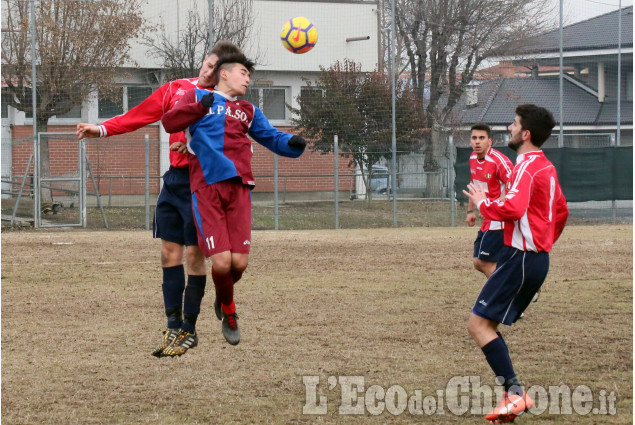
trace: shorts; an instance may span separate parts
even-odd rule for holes
[[[196,229],[192,212],[189,176],[189,172],[188,168],[179,168],[171,167],[163,176],[164,183],[158,198],[153,221],[153,237],[186,246],[194,246],[198,244]]]
[[[198,245],[207,259],[215,254],[226,251],[236,253],[249,254],[251,242],[251,187],[243,184],[239,181],[233,180],[226,180],[209,185],[195,191],[192,195],[192,208],[198,233]]]
[[[511,325],[520,317],[542,285],[547,275],[549,267],[549,253],[543,252],[520,251],[514,248],[509,248],[510,254],[497,268],[488,279],[481,291],[473,308],[472,312],[477,315],[490,320],[507,325]]]
[[[502,254],[505,250],[504,237],[504,230],[487,230],[484,232],[480,229],[474,244],[474,250],[473,257],[484,261],[497,263],[502,260]]]

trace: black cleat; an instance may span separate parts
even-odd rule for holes
[[[188,349],[196,347],[198,344],[198,338],[197,333],[191,333],[181,330],[180,330],[177,336],[173,340],[168,347],[164,349],[162,355],[171,357],[183,355]]]
[[[222,317],[222,331],[225,338],[228,343],[232,345],[237,345],[240,341],[240,332],[237,321],[238,317],[235,312],[228,315],[223,312]]]
[[[168,328],[163,332],[163,336],[161,344],[152,352],[152,355],[158,357],[162,357],[164,349],[168,347],[173,340],[175,339],[179,332],[179,329],[172,329]]]

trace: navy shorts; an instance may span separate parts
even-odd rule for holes
[[[197,233],[192,210],[189,176],[189,172],[188,168],[179,168],[171,167],[163,176],[164,183],[158,198],[153,223],[153,236],[169,242],[173,242],[181,245],[190,246],[198,244]]]
[[[522,251],[507,246],[508,254],[489,278],[482,289],[472,310],[475,315],[506,325],[511,325],[520,317],[542,285],[547,275],[549,267],[549,254],[545,252]]]
[[[474,244],[474,250],[473,257],[484,261],[498,263],[502,258],[504,250],[505,252],[504,235],[504,230],[487,230],[484,232],[480,229]]]

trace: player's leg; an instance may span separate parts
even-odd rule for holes
[[[161,344],[151,353],[158,357],[162,356],[164,349],[174,340],[182,324],[182,304],[185,281],[184,268],[182,263],[183,255],[183,246],[185,242],[183,235],[183,222],[178,210],[178,200],[173,189],[183,178],[182,174],[188,176],[181,171],[171,168],[164,176],[164,184],[158,197],[153,224],[153,237],[161,239],[161,263],[163,276],[162,289],[165,312],[167,319],[167,329],[164,333]]]
[[[222,316],[222,328],[224,337],[232,345],[238,344],[240,340],[240,331],[238,325],[235,302],[233,298],[235,282],[240,279],[248,264],[248,258],[251,242],[251,192],[249,187],[239,183],[227,183],[223,188],[224,194],[229,201],[225,210],[229,240],[231,247],[231,253],[229,259],[225,255],[222,260],[224,265],[229,260],[229,272],[231,276],[231,291],[227,289],[224,295],[218,292]],[[228,298],[229,291],[232,297]],[[230,281],[227,276],[226,281]]]
[[[544,262],[538,261],[526,261],[534,259],[533,253],[529,254],[523,251],[514,250],[510,257],[504,260],[488,280],[477,298],[468,327],[468,331],[482,351],[494,373],[502,378],[505,389],[505,396],[497,408],[486,415],[486,420],[504,422],[512,420],[518,415],[533,405],[533,401],[524,393],[513,367],[507,346],[500,333],[495,332],[499,323],[510,325],[516,321],[544,280]],[[537,269],[537,272],[530,269]]]
[[[504,235],[502,230],[489,230],[483,231],[479,230],[478,236],[474,244],[474,250],[473,261],[475,269],[481,272],[489,279],[489,278],[496,268],[500,256],[501,250],[505,248],[504,241]]]

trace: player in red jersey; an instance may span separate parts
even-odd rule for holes
[[[469,158],[471,178],[471,182],[481,187],[490,200],[496,200],[500,198],[511,175],[513,166],[510,160],[503,154],[491,147],[492,143],[491,130],[489,126],[483,123],[478,123],[471,127],[470,144],[474,152]],[[484,218],[474,244],[474,250],[473,259],[474,267],[488,278],[495,269],[504,247],[503,222]],[[469,199],[466,221],[471,228],[476,222],[476,216],[473,202]]]
[[[186,140],[184,132],[170,134],[170,169],[163,175],[164,183],[158,198],[153,223],[153,237],[161,239],[161,262],[163,274],[162,288],[167,324],[161,343],[152,353],[156,357],[181,355],[198,344],[198,337],[195,327],[206,285],[206,273],[205,258],[198,247],[195,223],[192,215]],[[211,90],[215,83],[214,68],[219,56],[236,53],[240,53],[240,49],[229,41],[219,41],[204,59],[197,78],[181,79],[166,83],[141,103],[124,114],[108,120],[99,125],[79,123],[76,132],[78,138],[91,137],[106,137],[130,132],[157,121],[176,104],[187,90],[194,88],[207,89]],[[185,250],[188,277],[186,287],[183,263],[184,246]]]
[[[242,275],[247,266],[251,242],[251,190],[256,183],[251,169],[252,143],[248,136],[277,154],[294,158],[302,155],[307,143],[302,137],[279,131],[270,124],[262,111],[249,102],[238,98],[244,95],[249,85],[254,63],[241,54],[220,57],[216,69],[218,83],[212,94],[196,88],[188,91],[176,107],[164,115],[162,121],[167,132],[187,130],[189,151],[193,154],[190,158],[192,205],[198,230],[199,246],[204,254],[212,259],[212,275],[222,313],[222,332],[228,343],[235,345],[241,342],[234,299],[234,284]]]
[[[526,104],[517,107],[515,120],[509,127],[511,138],[508,145],[519,153],[504,200],[491,200],[479,185],[472,183],[468,185],[469,191],[463,191],[484,217],[505,222],[505,244],[508,248],[504,258],[486,282],[474,305],[468,326],[469,334],[482,350],[488,363],[497,377],[501,377],[505,388],[504,397],[496,408],[485,416],[492,423],[510,422],[517,416],[533,406],[533,400],[525,393],[516,376],[507,347],[498,329],[499,324],[511,325],[519,318],[545,280],[549,267],[549,253],[562,232],[569,214],[565,198],[559,184],[555,167],[546,157],[540,148],[550,135],[555,122],[550,111],[536,105]]]

